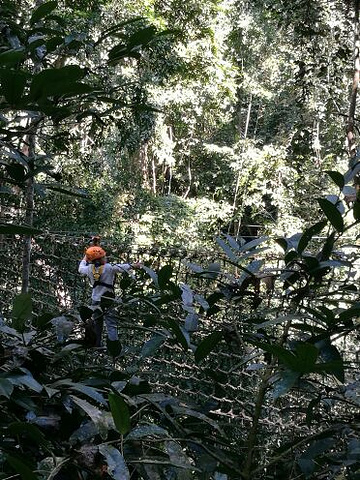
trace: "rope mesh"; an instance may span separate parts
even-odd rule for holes
[[[261,377],[259,373],[264,365],[256,357],[251,363],[244,363],[244,355],[239,350],[239,345],[233,346],[231,339],[231,319],[229,323],[229,338],[223,342],[200,364],[195,363],[193,352],[184,350],[168,338],[150,358],[141,358],[141,346],[155,334],[149,329],[144,329],[141,310],[129,320],[126,305],[119,311],[120,340],[128,349],[128,353],[120,361],[124,368],[136,361],[139,366],[141,376],[146,379],[155,391],[173,395],[200,404],[205,412],[215,417],[235,442],[241,442],[246,438],[252,423],[256,394]],[[59,234],[40,235],[33,240],[31,270],[31,291],[35,312],[50,311],[77,312],[80,305],[87,304],[90,293],[89,284],[77,273],[78,261],[83,257],[83,250],[89,237]],[[104,238],[104,248],[108,251],[109,261],[134,261],[138,258],[155,269],[167,264],[173,265],[176,281],[195,282],[181,260],[195,261],[200,265],[221,259],[221,255],[215,250],[211,252],[187,252],[182,249],[148,248],[137,246],[132,248],[119,242],[113,243]],[[305,414],[300,396],[291,395],[291,409],[284,410],[289,404],[289,399],[275,401],[267,394],[260,422],[263,433],[262,440],[269,442],[271,438],[294,434],[294,424],[298,434],[305,432]],[[0,311],[6,316],[11,309],[12,298],[21,291],[21,253],[22,246],[20,238],[2,236],[1,245],[5,260],[0,266],[1,286]],[[223,315],[213,315],[210,320],[203,320],[198,333],[194,334],[197,342],[212,332],[226,327]],[[235,309],[232,313],[235,322],[241,316],[241,312]],[[258,447],[264,456],[266,449],[263,443]],[[205,289],[206,283],[200,283],[196,286]],[[290,433],[287,425],[292,425]]]

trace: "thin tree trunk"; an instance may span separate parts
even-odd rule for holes
[[[350,159],[353,159],[356,155],[355,121],[356,103],[358,90],[359,86],[360,68],[360,47],[359,24],[359,18],[360,0],[354,0],[354,8],[355,12],[354,25],[354,71],[352,89],[351,93],[349,110],[347,126],[347,143]]]
[[[152,168],[152,190],[154,195],[156,195],[157,191],[157,185],[156,174],[156,170],[155,159],[153,155],[152,156],[151,164]]]
[[[191,165],[191,161],[189,157],[188,164],[188,181],[189,181],[187,189],[183,197],[185,199],[187,198],[190,192],[192,183],[192,176]]]
[[[234,195],[232,209],[234,213],[236,208],[237,203],[239,186],[242,173],[242,161],[241,159],[241,164],[239,169],[238,171]],[[243,137],[244,141],[247,138],[248,134],[249,125],[251,116],[252,102],[252,94],[250,94],[246,120],[244,133]],[[230,233],[230,225],[229,224],[229,228],[228,233]],[[243,151],[243,147],[242,150],[241,155]]]
[[[31,234],[24,236],[22,264],[22,282],[21,293],[28,293],[29,290],[30,276],[31,254],[32,238]],[[34,204],[34,177],[30,176],[26,181],[25,196],[25,224],[30,227],[33,227]],[[34,169],[35,143],[35,133],[31,133],[28,138],[28,146],[27,150],[28,154],[28,158],[29,172],[31,173]]]

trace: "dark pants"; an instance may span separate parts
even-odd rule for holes
[[[95,322],[96,342],[96,347],[100,347],[102,344],[102,339],[103,325],[105,321],[107,332],[107,336],[110,341],[118,340],[117,324],[117,320],[116,315],[113,309],[109,309],[104,312],[99,308],[94,311],[93,318]],[[100,301],[93,301],[92,304],[94,306],[100,305]]]

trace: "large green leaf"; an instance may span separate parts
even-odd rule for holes
[[[1,90],[7,102],[12,106],[17,107],[21,100],[25,87],[27,79],[27,75],[25,73],[18,70],[10,70],[0,69]]]
[[[118,340],[110,340],[108,337],[107,340],[107,352],[114,358],[118,357],[120,354],[122,350],[122,345],[120,341]]]
[[[306,478],[313,478],[313,474],[317,464],[315,460],[318,456],[331,449],[331,447],[335,444],[336,440],[331,437],[329,438],[324,438],[319,440],[315,440],[301,456],[298,460],[298,463],[302,471]]]
[[[68,65],[58,69],[54,68],[50,68],[39,73],[33,77],[30,88],[30,99],[35,100],[41,99],[43,97],[65,94],[67,89],[74,85],[86,75],[86,70],[76,65]]]
[[[175,319],[171,318],[168,320],[168,324],[170,329],[184,350],[185,351],[187,351],[189,347],[189,342],[185,336],[184,332],[183,332]]]
[[[26,422],[14,422],[7,426],[7,434],[16,436],[21,435],[25,435],[31,439],[34,442],[39,445],[41,445],[47,448],[49,447],[49,443],[46,439],[44,435],[37,426]]]
[[[333,227],[341,234],[344,230],[344,223],[343,218],[340,212],[337,208],[332,202],[328,200],[323,198],[319,198],[318,200],[319,204],[325,215]]]
[[[13,391],[14,387],[12,382],[6,378],[0,378],[0,396],[4,396],[8,398],[10,398],[11,395]]]
[[[127,466],[123,457],[119,451],[114,447],[110,445],[105,444],[101,444],[99,447],[99,451],[102,456],[106,459],[107,467],[107,472],[109,476],[115,480],[130,480],[130,474]]]
[[[32,14],[30,21],[30,24],[33,25],[40,20],[44,18],[48,15],[56,8],[57,8],[57,1],[50,1],[40,5]]]
[[[333,181],[340,189],[341,190],[343,189],[345,185],[345,181],[344,176],[340,173],[336,171],[325,171],[325,173],[327,173]]]
[[[124,435],[130,431],[131,425],[130,416],[130,412],[127,404],[124,399],[120,396],[114,393],[109,393],[108,399],[109,399],[110,408],[114,421],[115,425],[117,429],[120,434]]]
[[[195,353],[195,358],[196,362],[199,362],[205,358],[208,354],[212,352],[217,344],[222,340],[223,336],[223,332],[219,331],[215,331],[208,336],[203,340],[200,343],[197,347]]]
[[[304,231],[299,241],[297,251],[301,254],[307,246],[310,241],[314,236],[319,234],[323,229],[326,225],[327,221],[322,221],[313,225]]]
[[[34,378],[30,372],[23,368],[21,369],[26,373],[22,375],[17,375],[9,376],[8,379],[15,385],[21,386],[25,386],[31,390],[37,393],[40,393],[43,389],[43,385],[42,385],[36,380]]]
[[[278,399],[281,396],[285,395],[295,384],[300,376],[299,372],[295,372],[291,370],[286,369],[280,373],[280,377],[275,383],[273,389],[273,395],[274,399]]]
[[[22,480],[38,480],[38,477],[28,465],[23,462],[25,461],[19,459],[19,458],[12,455],[6,455],[6,460],[17,473],[20,476]]]
[[[155,26],[149,26],[139,30],[135,31],[130,37],[127,43],[128,43],[129,47],[132,48],[136,46],[143,46],[147,45],[150,41],[154,39],[157,30]]]
[[[158,273],[158,284],[160,288],[161,289],[165,289],[168,283],[171,278],[173,271],[173,267],[170,265],[164,265],[166,266],[162,267]]]
[[[22,48],[18,48],[20,49],[15,49],[7,50],[1,53],[0,56],[0,65],[6,65],[11,66],[16,64],[20,62],[24,59],[26,54],[24,49]]]
[[[71,394],[70,397],[74,403],[78,405],[91,419],[98,429],[100,434],[101,438],[106,439],[108,432],[109,427],[106,420],[105,413],[95,407],[85,400],[79,398]]]
[[[13,301],[12,318],[12,325],[17,331],[22,332],[25,330],[26,322],[31,318],[32,314],[32,300],[30,294],[20,294],[15,297]]]
[[[97,390],[94,387],[86,385],[82,383],[77,382],[73,382],[70,380],[65,379],[56,382],[51,386],[57,388],[63,386],[67,387],[72,390],[75,390],[82,393],[90,398],[103,405],[106,405],[106,401],[102,394]]]

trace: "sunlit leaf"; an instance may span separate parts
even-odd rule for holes
[[[114,421],[116,428],[120,434],[124,435],[130,431],[131,425],[130,416],[130,412],[127,404],[124,399],[120,396],[114,393],[109,393],[108,397],[111,411]]]

